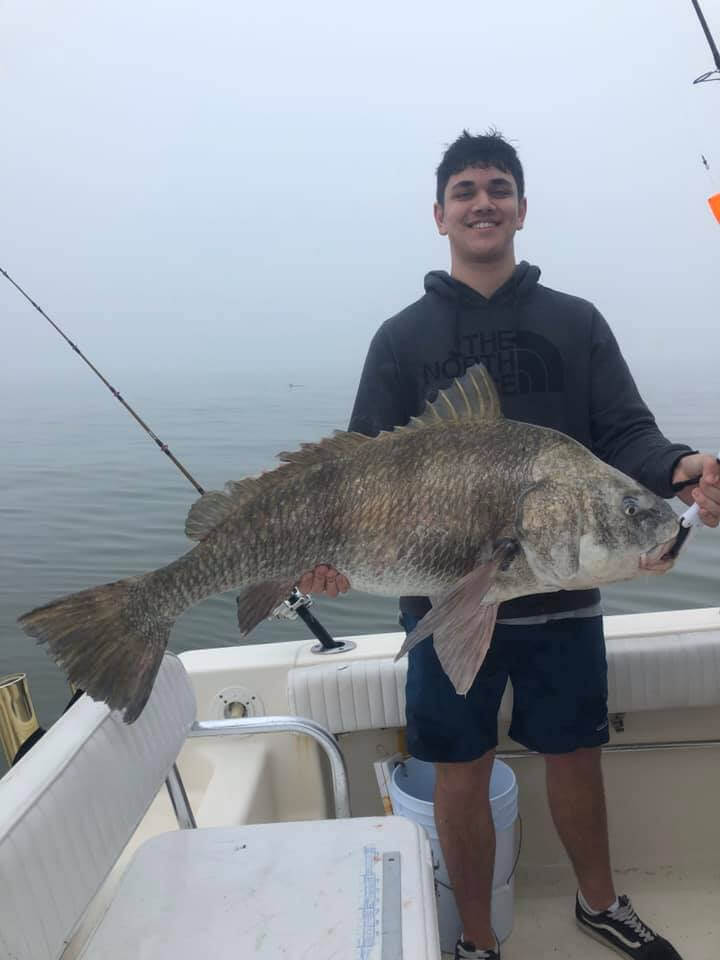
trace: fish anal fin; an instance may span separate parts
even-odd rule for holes
[[[290,595],[293,587],[293,581],[280,581],[272,580],[252,585],[241,592],[236,599],[237,609],[238,625],[242,634],[247,635],[263,620],[269,617],[273,610],[285,599]]]

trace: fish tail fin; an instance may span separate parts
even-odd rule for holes
[[[52,656],[65,671],[70,681],[94,699],[104,701],[111,709],[123,710],[125,723],[132,723],[142,713],[160,666],[174,619],[156,616],[148,602],[148,591],[137,589],[145,577],[131,577],[60,598],[21,616],[18,622],[28,635],[47,645]]]

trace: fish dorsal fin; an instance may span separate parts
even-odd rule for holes
[[[255,477],[246,477],[240,480],[226,482],[224,491],[211,491],[204,494],[193,504],[186,519],[185,532],[188,537],[195,540],[201,540],[234,512],[263,492],[269,491],[276,483],[286,481],[289,471],[299,470],[328,460],[340,458],[371,438],[355,432],[336,431],[333,435],[315,443],[303,443],[298,451],[283,451],[277,455],[282,462],[279,467]]]
[[[435,424],[441,421],[457,421],[469,419],[478,419],[488,422],[502,418],[500,402],[497,390],[485,366],[479,363],[468,369],[462,378],[456,378],[448,388],[439,391],[433,403],[427,402],[423,411],[418,417],[411,417],[406,429],[417,428]]]
[[[284,451],[278,454],[278,458],[284,463],[301,464],[310,464],[331,459],[337,459],[355,450],[358,445],[369,441],[373,438],[356,432],[337,431],[331,436],[314,443],[303,443],[298,451]]]
[[[305,469],[329,460],[338,459],[353,452],[361,444],[372,442],[374,438],[355,432],[335,431],[333,435],[314,443],[304,443],[297,451],[284,451],[277,455],[282,462],[280,467],[257,476],[226,483],[224,491],[211,491],[203,495],[190,509],[185,526],[186,536],[200,541],[229,516],[263,491],[267,492],[276,483],[286,481],[289,471]],[[500,401],[494,384],[484,365],[478,364],[468,369],[463,378],[455,379],[447,389],[440,391],[433,403],[427,403],[420,417],[412,417],[405,427],[397,427],[395,432],[418,428],[442,422],[476,419],[488,422],[501,418]],[[385,437],[390,432],[384,431],[378,436]]]
[[[185,523],[185,533],[189,538],[200,541],[213,529],[227,518],[239,505],[237,501],[229,492],[219,491],[210,491],[203,494],[191,507]],[[243,500],[249,500],[257,488],[251,487],[249,482],[255,482],[255,478],[247,478],[233,485],[238,486],[247,484],[244,490]],[[225,488],[231,487],[230,482]]]

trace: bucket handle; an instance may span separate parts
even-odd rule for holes
[[[519,833],[516,856],[512,868],[504,884],[507,885],[513,877],[518,864],[522,847],[523,837],[523,823],[521,815],[518,812]],[[432,855],[432,861],[433,871],[435,875],[434,880],[436,887],[441,886],[450,891],[453,892],[452,886],[443,882],[437,878],[437,874],[440,864],[439,859],[436,861],[435,855]]]
[[[520,814],[518,811],[517,817],[519,825],[519,834],[518,838],[517,851],[513,865],[509,875],[506,881],[507,885],[513,877],[518,864],[522,847],[523,839],[523,822]]]

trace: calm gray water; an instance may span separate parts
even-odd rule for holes
[[[72,591],[162,565],[189,548],[183,533],[185,516],[196,495],[191,486],[96,379],[81,365],[67,380],[5,383],[0,388],[0,447],[3,465],[0,477],[0,674],[27,671],[40,721],[47,726],[58,716],[70,695],[64,679],[42,648],[27,639],[15,624],[16,616],[47,600]],[[206,489],[274,466],[274,453],[323,436],[347,422],[356,382],[320,380],[292,390],[278,375],[253,379],[237,376],[201,377],[166,373],[117,382],[126,397]],[[675,571],[665,578],[646,578],[607,589],[604,594],[607,614],[717,605],[720,535],[706,529],[695,539]],[[720,408],[720,386],[708,382],[672,391],[672,403],[666,395],[665,382],[640,384],[666,435],[714,452],[720,443],[720,427],[715,414]],[[314,611],[336,636],[397,630],[396,602],[352,591],[338,600],[318,600]],[[237,643],[233,594],[209,599],[180,618],[170,640],[174,652]],[[253,644],[299,639],[307,635],[301,622],[262,624],[252,635]]]

